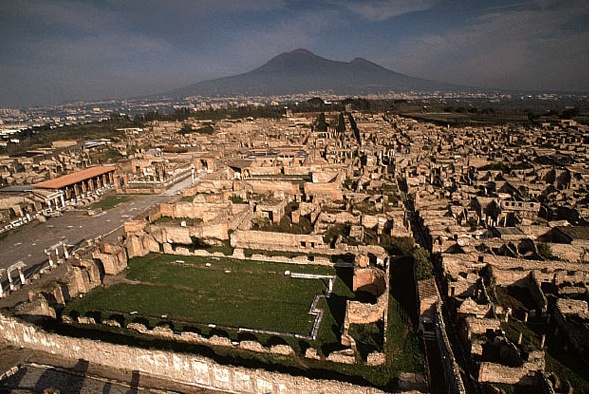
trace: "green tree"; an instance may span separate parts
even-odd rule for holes
[[[342,134],[345,133],[346,128],[345,124],[345,120],[344,113],[342,112],[340,112],[338,120],[337,128],[337,132],[338,134]]]
[[[315,122],[315,126],[317,131],[327,131],[328,125],[326,121],[325,115],[324,113],[320,113],[317,118]]]
[[[433,266],[430,260],[430,256],[428,251],[420,247],[416,247],[411,250],[411,254],[414,260],[414,264],[416,277],[418,281],[431,278],[433,275]]]

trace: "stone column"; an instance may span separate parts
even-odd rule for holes
[[[26,283],[26,279],[23,272],[22,267],[18,267],[18,272],[21,283],[21,285],[24,285]]]
[[[328,299],[331,294],[333,289],[334,280],[333,278],[329,278],[328,286],[328,290],[326,296]]]
[[[15,290],[15,286],[12,279],[10,271],[7,271],[7,276],[9,284],[9,287],[11,291],[13,291]]]
[[[53,268],[54,264],[54,263],[51,257],[51,253],[50,251],[46,251],[47,256],[48,260],[48,261],[50,268]]]
[[[66,207],[65,206],[64,194],[62,194],[60,195],[61,205],[62,207]]]
[[[55,250],[56,257],[56,261],[58,265],[62,263],[62,262],[59,255],[59,250],[57,247]]]
[[[0,299],[2,299],[4,295],[3,294],[2,278],[2,274],[4,271],[5,270],[0,270]]]
[[[63,245],[64,259],[67,260],[69,259],[69,253],[67,249],[67,245],[64,243]]]

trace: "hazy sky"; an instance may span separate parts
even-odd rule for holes
[[[129,97],[167,91],[199,81],[246,72],[263,64],[278,54],[304,47],[318,55],[332,60],[349,61],[356,57],[362,57],[395,71],[412,76],[460,84],[500,88],[575,91],[589,92],[589,0],[583,0],[340,0],[137,0],[69,1],[0,0],[0,107],[36,105],[84,99]]]

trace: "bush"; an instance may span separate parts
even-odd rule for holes
[[[537,247],[538,253],[541,257],[547,260],[554,260],[558,258],[553,253],[550,245],[546,243],[538,243]]]
[[[433,266],[430,260],[430,256],[428,251],[420,247],[412,249],[411,254],[414,260],[414,264],[417,281],[431,278],[433,275]]]

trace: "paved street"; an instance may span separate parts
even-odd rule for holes
[[[89,216],[85,210],[66,212],[60,217],[50,218],[44,223],[34,221],[8,232],[6,237],[0,241],[0,249],[2,253],[0,260],[0,268],[6,268],[20,260],[26,264],[25,272],[27,277],[37,270],[41,264],[48,260],[44,250],[64,240],[68,245],[83,245],[88,240],[98,236],[108,234],[120,228],[124,222],[140,214],[150,207],[157,203],[174,198],[172,193],[161,195],[142,195],[130,196],[130,200],[122,203],[114,208],[105,211],[95,216]],[[5,290],[8,286],[6,275],[2,274],[2,285]],[[15,272],[11,275],[15,278],[19,275]],[[59,255],[63,255],[62,249]]]

